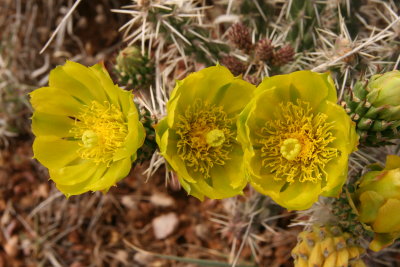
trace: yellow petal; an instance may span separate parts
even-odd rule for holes
[[[299,71],[284,75],[278,75],[265,78],[262,83],[258,86],[257,90],[268,90],[273,88],[275,97],[280,102],[285,102],[289,101],[294,102],[299,99],[310,103],[312,108],[316,109],[322,101],[327,100],[336,103],[337,99],[335,87],[331,78],[327,73],[322,74],[309,71]]]
[[[100,177],[103,175],[106,169],[106,166],[99,166],[98,168],[94,168],[93,170],[94,172],[89,176],[85,175],[85,179],[78,183],[76,183],[68,185],[56,183],[56,185],[57,189],[63,193],[68,197],[74,195],[78,195],[90,191],[90,185]]]
[[[245,176],[243,160],[243,152],[240,146],[235,143],[230,155],[230,159],[226,161],[224,165],[214,165],[211,171],[211,177],[215,178],[216,177],[223,177],[227,179],[226,185],[236,189],[236,188],[243,189],[247,182],[247,180]]]
[[[384,202],[384,198],[380,195],[377,193],[373,191],[367,191],[361,194],[359,199],[360,203],[359,214],[360,212],[359,219],[360,221],[366,223],[370,223],[377,219],[379,209]]]
[[[196,183],[197,181],[192,177],[193,173],[189,174],[189,171],[182,159],[178,156],[177,151],[177,141],[178,137],[172,130],[168,129],[163,135],[161,139],[161,144],[159,142],[160,152],[168,162],[173,169],[177,172],[179,177],[185,180],[190,183]]]
[[[400,231],[400,199],[388,199],[379,209],[377,216],[373,224],[373,228],[374,232],[379,233],[387,233]]]
[[[335,139],[330,145],[338,150],[338,157],[335,158],[328,162],[325,168],[325,172],[327,173],[326,180],[324,183],[324,196],[336,196],[340,193],[341,189],[347,178],[348,159],[348,155],[355,150],[358,143],[358,137],[355,132],[355,128],[349,117],[341,107],[334,103],[326,101],[321,106],[319,111],[328,115],[326,122],[331,123],[332,127],[330,131],[335,138]]]
[[[145,139],[145,130],[143,126],[139,121],[138,114],[136,107],[132,107],[128,115],[127,114],[128,123],[127,121],[128,127],[128,133],[123,144],[120,149],[116,150],[113,159],[115,161],[117,161],[127,157],[131,157],[143,144]]]
[[[109,101],[106,94],[104,89],[96,75],[87,67],[75,62],[67,61],[65,65],[62,66],[63,70],[70,76],[74,78],[82,84],[89,91],[92,96],[93,100],[96,100],[101,103],[105,101]]]
[[[374,251],[376,252],[381,250],[386,247],[390,245],[394,242],[394,240],[400,237],[400,233],[389,233],[391,234],[383,233],[376,233],[374,234],[374,238],[372,241],[369,245],[369,248]]]
[[[319,183],[315,183],[307,181],[302,183],[295,181],[287,187],[288,188],[279,194],[279,198],[275,200],[279,204],[285,207],[289,210],[304,210],[310,208],[318,199],[318,197],[321,193],[321,187]]]
[[[35,136],[44,136],[53,135],[59,137],[70,137],[74,136],[70,133],[70,129],[74,126],[74,120],[66,116],[49,114],[37,111],[35,111],[32,117],[32,131]]]
[[[91,178],[94,173],[98,168],[99,166],[94,163],[90,161],[86,160],[86,161],[56,169],[50,169],[49,171],[50,175],[50,179],[53,180],[56,184],[61,185],[69,186],[84,182]]]
[[[191,184],[191,187],[195,189],[196,191],[200,192],[205,196],[209,197],[211,199],[222,199],[232,197],[234,196],[242,193],[242,188],[233,188],[229,186],[229,179],[224,176],[223,176],[215,175],[217,176],[213,176],[212,181],[213,183],[211,187],[205,180],[198,180],[195,184]],[[193,192],[191,192],[191,195],[193,195]]]
[[[265,175],[260,178],[262,179],[255,179],[255,177],[251,175],[250,175],[249,179],[252,187],[262,194],[270,196],[273,200],[279,204],[280,202],[280,198],[279,193],[281,189],[285,183],[285,181],[281,180],[277,181],[276,179],[275,181],[274,175]]]
[[[124,92],[124,91],[114,84],[111,78],[105,68],[103,64],[97,64],[90,67],[89,68],[89,69],[95,76],[100,83],[102,88],[103,88],[106,93],[107,97],[111,103],[115,104],[119,104],[119,94]],[[125,91],[125,93],[131,94],[129,92]]]
[[[388,170],[400,168],[400,157],[396,155],[388,155],[386,158],[385,170]]]
[[[45,166],[50,169],[54,169],[64,167],[78,158],[78,154],[77,151],[79,148],[78,142],[61,139],[57,137],[53,136],[38,136],[35,140],[33,144],[33,148],[34,156],[37,160]]]
[[[358,137],[355,131],[355,125],[351,120],[342,107],[334,103],[327,101],[321,104],[318,111],[328,115],[326,122],[331,123],[332,129],[330,132],[336,137],[332,143],[332,147],[341,149],[342,153],[349,154],[357,149],[358,141]]]
[[[69,116],[73,116],[79,113],[82,104],[77,100],[73,98],[70,94],[62,90],[52,87],[44,87],[37,89],[30,93],[30,101],[33,107],[36,111],[49,114]]]
[[[346,181],[348,173],[348,154],[341,151],[339,157],[333,159],[326,165],[324,170],[326,173],[326,181],[323,182],[324,185],[322,189],[323,189],[322,195],[328,197],[336,197],[340,194],[342,187]]]
[[[229,115],[231,114],[237,118],[238,115],[252,98],[255,90],[255,86],[243,80],[238,78],[234,78],[226,87],[221,87],[218,92],[213,98],[211,103],[216,105],[220,105],[224,107],[224,111]]]
[[[106,169],[106,172],[92,183],[87,185],[87,189],[91,191],[104,190],[108,191],[107,190],[112,186],[116,185],[117,182],[126,177],[129,173],[131,169],[131,162],[130,158],[127,158],[122,160],[112,163],[110,167]]]
[[[81,102],[88,105],[93,101],[94,97],[91,92],[87,87],[72,76],[65,72],[62,66],[58,66],[50,72],[49,79],[49,87],[56,88],[65,92],[69,94]]]
[[[184,109],[186,104],[192,102],[196,99],[199,98],[206,102],[211,103],[215,96],[220,92],[220,88],[229,83],[233,81],[234,77],[226,67],[218,65],[206,68],[199,71],[191,74],[186,77],[174,90],[176,90],[176,94],[182,94],[182,98],[180,107]]]

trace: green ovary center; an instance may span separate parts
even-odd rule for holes
[[[96,146],[97,142],[98,144],[98,139],[99,139],[96,133],[92,130],[87,130],[83,132],[82,137],[83,146],[89,148]]]
[[[292,138],[287,138],[283,143],[281,147],[280,148],[280,152],[284,158],[285,158],[290,161],[295,159],[299,154],[301,150],[302,147],[301,144],[298,139]]]
[[[222,145],[225,141],[225,137],[224,132],[218,129],[216,129],[209,131],[206,135],[206,140],[207,144],[213,147],[217,147]]]

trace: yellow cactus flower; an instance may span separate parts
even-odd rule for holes
[[[227,198],[241,193],[247,182],[244,172],[243,163],[243,152],[241,146],[236,140],[236,121],[239,114],[251,98],[255,87],[239,78],[235,78],[226,67],[217,65],[191,74],[182,81],[178,81],[167,104],[167,115],[156,127],[156,138],[161,153],[176,173],[183,188],[190,194],[201,200],[206,196],[213,199]]]
[[[32,120],[32,130],[36,137],[33,145],[34,157],[49,169],[50,177],[56,184],[57,188],[67,196],[80,194],[89,191],[106,191],[129,173],[132,163],[136,158],[136,151],[143,143],[145,135],[144,129],[138,118],[138,112],[135,106],[131,92],[125,91],[114,85],[105,68],[100,63],[88,68],[77,63],[67,61],[65,65],[57,67],[51,71],[49,78],[49,86],[40,88],[31,93],[31,103],[34,109]]]
[[[378,251],[393,243],[395,239],[400,238],[400,157],[396,155],[388,155],[386,161],[386,165],[384,169],[367,172],[360,180],[360,183],[353,197],[359,214],[359,220],[367,225],[369,230],[374,231],[374,238],[369,247],[371,250]]]
[[[333,82],[328,74],[322,74],[309,71],[299,71],[285,75],[280,75],[264,79],[257,89],[256,95],[243,111],[238,121],[238,128],[239,140],[243,145],[245,153],[245,164],[249,177],[251,185],[258,191],[269,196],[282,206],[292,210],[301,210],[309,208],[317,199],[319,195],[328,196],[337,196],[347,177],[348,156],[355,149],[358,138],[353,124],[342,107],[336,104],[337,100],[336,90]]]

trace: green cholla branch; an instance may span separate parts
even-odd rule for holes
[[[359,222],[357,212],[354,207],[354,203],[352,201],[350,194],[354,190],[352,186],[347,186],[337,199],[334,200],[332,204],[332,214],[336,217],[336,221],[338,225],[345,231],[350,233],[354,236],[360,239],[364,237],[372,237],[372,232],[365,229],[361,223]]]
[[[309,49],[313,47],[313,27],[317,25],[317,20],[313,1],[301,0],[296,1],[292,1],[292,4],[289,13],[291,20],[291,29],[289,33],[287,38],[297,49],[301,50]],[[321,5],[317,5],[316,8],[321,9]]]
[[[114,70],[117,76],[118,80],[118,84],[124,86],[128,89],[135,89],[148,88],[152,85],[155,78],[154,75],[155,69],[154,64],[147,55],[142,55],[140,50],[134,46],[130,46],[120,51],[116,59],[116,64]]]
[[[216,39],[211,36],[212,32],[206,26],[202,25],[197,21],[199,14],[194,1],[187,1],[184,8],[179,6],[178,3],[164,3],[160,5],[150,0],[148,5],[137,5],[136,8],[143,17],[143,22],[146,29],[146,38],[153,39],[155,35],[158,35],[158,39],[162,38],[168,44],[177,46],[182,56],[194,56],[196,60],[207,65],[212,65],[216,63],[219,53],[229,51],[229,46],[221,42],[216,41]]]
[[[153,154],[154,154],[158,147],[156,143],[155,136],[155,131],[153,127],[156,123],[156,119],[151,115],[149,111],[144,108],[140,108],[140,122],[142,123],[146,133],[146,136],[143,145],[137,152],[137,159],[138,163],[142,163],[150,160]]]

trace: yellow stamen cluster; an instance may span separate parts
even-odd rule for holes
[[[225,161],[229,159],[228,155],[231,150],[234,139],[232,128],[233,124],[232,120],[228,118],[222,107],[208,104],[197,98],[194,104],[188,107],[183,115],[179,115],[176,127],[176,132],[179,137],[177,142],[178,154],[181,159],[196,172],[200,172],[205,178],[208,178],[210,170],[214,165],[224,165]]]
[[[275,179],[279,180],[284,179],[291,184],[296,177],[300,182],[310,181],[315,182],[323,179],[326,174],[324,170],[325,165],[333,158],[338,156],[338,150],[329,146],[335,139],[330,131],[332,127],[330,123],[326,123],[327,115],[322,113],[313,113],[309,103],[299,100],[295,103],[289,102],[280,104],[275,117],[280,119],[267,121],[259,134],[262,137],[256,142],[262,145],[261,151],[262,165],[270,170],[271,173],[275,174]]]
[[[110,164],[112,160],[115,151],[123,145],[126,136],[128,132],[127,125],[122,112],[112,104],[105,102],[102,104],[94,100],[89,106],[84,106],[80,114],[75,119],[75,127],[71,129],[71,133],[74,134],[74,137],[81,140],[79,152],[81,159],[89,159],[96,163],[103,163]]]

